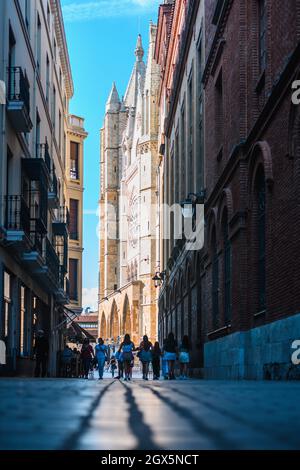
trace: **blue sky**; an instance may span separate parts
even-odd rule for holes
[[[98,267],[97,208],[99,193],[99,180],[100,142],[99,131],[103,123],[105,103],[114,80],[120,95],[124,94],[135,59],[134,52],[138,33],[142,34],[144,47],[147,51],[149,26],[150,19],[156,23],[159,0],[61,0],[75,89],[75,93],[71,103],[70,112],[85,117],[85,128],[90,133],[85,145],[84,241],[83,274],[83,305],[96,307],[98,279]]]

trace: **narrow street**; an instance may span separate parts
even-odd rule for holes
[[[5,379],[1,381],[0,400],[0,449],[43,450],[108,450],[157,449],[184,450],[249,449],[299,449],[300,421],[300,410],[299,403],[300,383],[272,382],[175,381],[146,382],[136,379],[132,382],[126,383],[107,378],[102,381],[74,379]]]

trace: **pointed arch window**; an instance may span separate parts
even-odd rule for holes
[[[224,315],[225,323],[227,324],[231,321],[232,307],[232,299],[231,295],[232,283],[232,253],[231,242],[229,238],[228,213],[226,209],[223,217],[222,224],[223,235],[224,257]]]
[[[264,311],[266,307],[266,190],[264,170],[260,169],[257,175],[256,182],[257,208],[257,229],[258,251],[257,255],[258,257],[258,303],[259,311]]]
[[[219,262],[217,249],[216,234],[214,230],[212,241],[212,302],[213,318],[213,322],[215,328],[218,324],[219,310]]]

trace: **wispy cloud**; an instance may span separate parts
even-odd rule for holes
[[[158,6],[161,0],[101,0],[87,1],[81,0],[77,2],[73,0],[71,2],[64,0],[63,5],[64,22],[71,22],[88,21],[103,18],[126,16],[136,16],[148,14],[154,11]]]

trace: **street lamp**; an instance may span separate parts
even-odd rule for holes
[[[155,288],[157,288],[161,286],[165,279],[166,273],[166,271],[161,271],[163,272],[156,272],[154,277],[151,279],[153,280],[155,284]]]
[[[159,274],[161,273],[157,272],[156,272],[154,277],[152,279],[154,282],[155,288],[157,288],[161,286],[162,280]]]
[[[186,200],[185,200],[181,202],[182,214],[185,219],[190,219],[194,217],[195,215],[196,205],[199,204],[204,204],[206,197],[206,191],[205,189],[198,193],[189,193]]]

